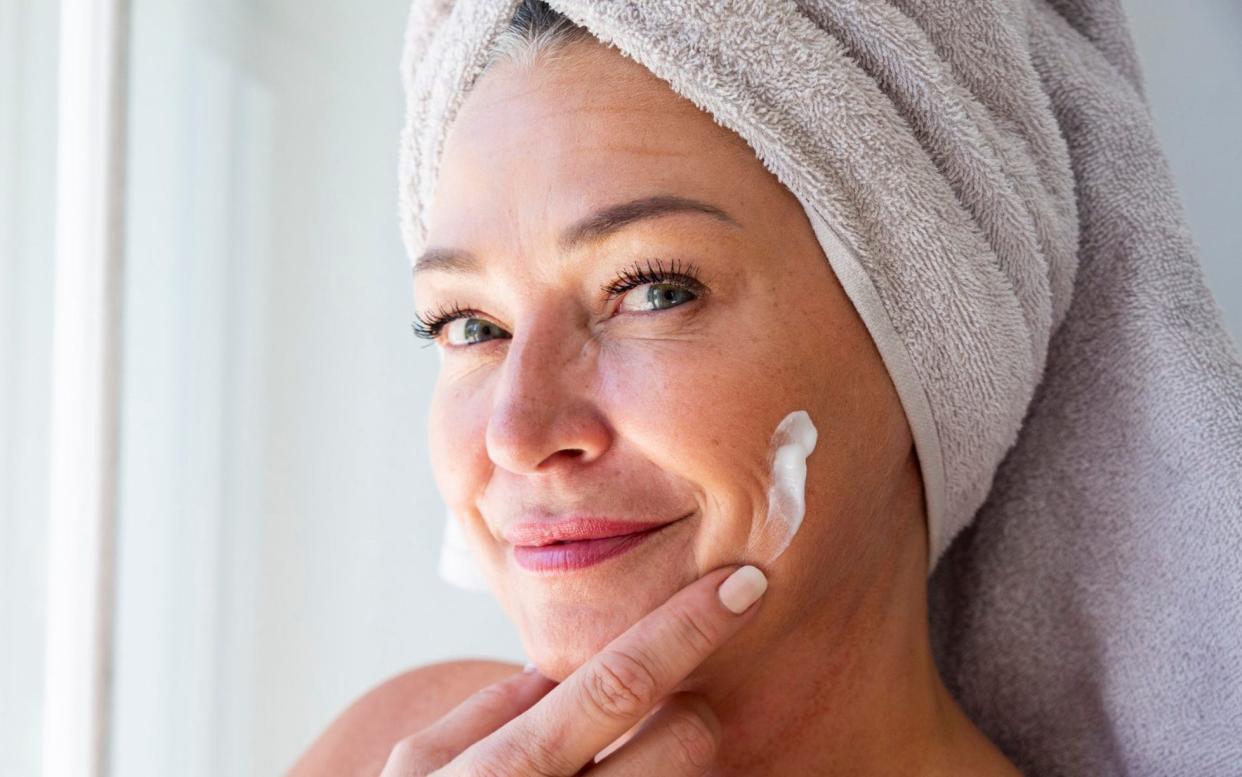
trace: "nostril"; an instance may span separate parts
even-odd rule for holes
[[[573,467],[580,466],[578,462],[585,457],[586,450],[574,448],[572,449],[564,449],[558,450],[543,461],[538,469],[546,471],[551,468],[564,467]]]

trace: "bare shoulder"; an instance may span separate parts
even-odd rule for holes
[[[347,707],[314,742],[289,771],[286,777],[317,777],[321,775],[375,777],[382,769],[395,743],[431,724],[473,693],[522,670],[518,664],[487,660],[455,660],[431,664],[406,671],[377,685]]]

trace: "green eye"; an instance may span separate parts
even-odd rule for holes
[[[642,264],[635,262],[632,267],[624,270],[611,282],[600,287],[609,301],[621,297],[620,311],[650,312],[670,309],[698,299],[710,293],[710,286],[699,280],[697,266],[673,260],[668,267],[659,258]],[[482,317],[484,312],[471,308],[464,308],[453,302],[427,314],[418,314],[412,326],[415,336],[436,342],[444,332],[443,346],[470,346],[494,340],[511,339],[513,335],[495,323]]]
[[[693,292],[684,286],[666,283],[648,283],[636,287],[624,295],[620,308],[624,310],[659,310],[671,308],[697,298]],[[634,308],[629,301],[631,297],[637,297],[640,301],[633,304],[638,306]],[[645,294],[637,291],[646,288]]]
[[[609,299],[623,297],[620,309],[625,311],[665,310],[699,298],[708,288],[698,277],[698,271],[695,265],[673,260],[668,267],[660,258],[641,264],[635,262],[633,266],[622,271],[615,280],[601,287]],[[635,291],[645,288],[645,293]]]
[[[470,345],[489,340],[502,338],[508,336],[507,332],[492,322],[479,318],[461,317],[452,320],[446,324],[444,328],[449,345]]]
[[[445,305],[430,314],[419,313],[412,325],[412,330],[418,338],[437,342],[443,332],[448,331],[445,345],[468,345],[511,336],[496,324],[480,317],[480,311],[453,304]]]

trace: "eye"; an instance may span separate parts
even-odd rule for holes
[[[674,307],[697,298],[693,292],[682,286],[665,283],[648,283],[637,286],[624,294],[619,309],[624,311],[653,309],[658,310]]]
[[[667,268],[661,260],[657,259],[641,265],[637,263],[624,271],[613,281],[603,287],[609,299],[621,296],[622,300],[619,310],[627,312],[650,310],[658,311],[678,306],[694,300],[707,291],[706,285],[699,280],[694,265],[682,265],[675,261]]]
[[[480,312],[472,309],[464,309],[454,303],[451,307],[444,307],[427,316],[420,314],[412,325],[413,332],[419,338],[435,341],[440,340],[441,332],[447,332],[445,346],[468,346],[495,339],[503,339],[512,336],[492,321],[481,318]]]
[[[609,300],[622,296],[619,310],[623,312],[661,311],[680,306],[697,299],[709,292],[709,287],[699,279],[697,268],[692,264],[683,264],[675,260],[668,266],[659,258],[640,264],[636,262],[602,287]],[[483,317],[483,312],[454,305],[445,306],[426,316],[419,314],[412,326],[415,335],[422,339],[439,341],[441,333],[445,333],[443,344],[450,347],[468,347],[492,340],[509,339],[513,336],[495,323]]]
[[[483,319],[470,317],[458,317],[446,322],[443,328],[449,345],[471,345],[493,339],[501,338],[509,334],[494,323]]]

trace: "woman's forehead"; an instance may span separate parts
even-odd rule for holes
[[[580,53],[536,61],[532,66],[504,63],[486,72],[471,90],[446,136],[441,175],[465,174],[487,181],[501,170],[520,170],[539,179],[554,174],[569,178],[588,178],[597,186],[616,176],[630,173],[656,175],[661,171],[675,171],[680,163],[704,177],[723,166],[758,162],[744,141],[637,63],[600,44],[575,44]],[[704,170],[703,160],[712,160],[713,166]]]
[[[610,50],[596,47],[602,53],[586,59],[590,64],[586,69],[568,60],[555,60],[528,68],[506,65],[480,79],[478,90],[469,95],[445,141],[436,196],[431,204],[429,244],[482,240],[499,229],[520,229],[524,220],[558,233],[584,214],[612,204],[665,195],[696,199],[733,214],[739,223],[771,204],[773,191],[782,189],[743,140],[635,63]],[[618,65],[628,73],[624,78],[606,78]],[[540,66],[555,72],[550,76],[537,73]]]

